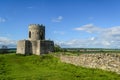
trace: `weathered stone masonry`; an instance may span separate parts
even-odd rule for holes
[[[78,56],[71,56],[65,55],[61,55],[60,58],[62,62],[70,63],[78,66],[88,67],[93,68],[99,68],[105,70],[116,72],[119,74],[120,74],[120,54],[110,53],[103,54],[105,53],[101,53],[97,54],[82,54]]]
[[[17,54],[29,54],[27,55],[31,54],[35,54],[38,55],[47,53],[55,51],[54,50],[54,42],[49,40],[45,40],[45,26],[37,24],[33,24],[29,25],[29,33],[28,31],[29,35],[29,39],[27,40],[22,40],[18,41],[17,46]]]

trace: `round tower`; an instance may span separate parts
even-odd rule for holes
[[[41,25],[37,24],[30,24],[29,27],[29,40],[45,40],[45,25],[44,27],[41,23]]]

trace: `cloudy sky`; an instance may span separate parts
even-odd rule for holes
[[[46,39],[54,40],[55,43],[60,45],[62,47],[86,48],[120,48],[120,0],[0,0],[0,45],[6,45],[10,47],[12,47],[16,46],[16,41],[24,39],[28,39],[28,25],[31,24],[44,24],[46,27]]]

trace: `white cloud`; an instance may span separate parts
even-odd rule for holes
[[[52,33],[57,34],[64,35],[66,33],[63,31],[55,31]]]
[[[14,40],[12,40],[6,37],[0,37],[0,46],[5,45],[9,47],[15,47],[16,45],[16,41]]]
[[[113,46],[111,46],[111,43],[107,41],[102,40],[102,41],[98,39],[94,39],[93,41],[93,38],[89,38],[91,39],[74,39],[66,41],[56,41],[54,42],[62,47],[67,47],[71,48],[69,47],[74,48],[113,48]],[[115,46],[114,45],[114,47],[115,47]]]
[[[64,19],[63,18],[62,16],[58,16],[57,18],[52,19],[52,22],[60,22]]]
[[[95,39],[95,37],[91,37],[90,40],[94,41]]]
[[[84,25],[80,27],[73,29],[76,30],[81,31],[85,31],[89,33],[94,33],[95,32],[96,34],[96,31],[99,32],[101,31],[101,28],[97,27],[92,24],[86,24],[88,25]]]
[[[87,42],[89,42],[92,40],[87,39],[72,39],[74,40],[62,41],[56,41],[54,42],[62,47],[77,47],[75,48],[80,47],[87,47],[91,44]]]
[[[73,29],[79,31],[84,31],[89,33],[89,35],[93,34],[92,37],[90,37],[83,39],[85,38],[81,39],[76,39],[78,38],[66,41],[62,41],[62,42],[60,41],[56,41],[56,43],[63,47],[75,47],[90,48],[92,47],[97,48],[120,48],[120,26],[116,26],[107,28],[104,28],[100,27],[102,28],[92,25],[94,24],[86,24],[88,25],[84,25],[80,27]],[[95,33],[95,37],[94,35]]]
[[[6,22],[6,19],[1,17],[0,18],[0,23],[2,23]]]

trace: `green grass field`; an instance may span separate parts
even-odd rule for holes
[[[0,80],[120,80],[120,75],[117,74],[113,72],[109,72],[97,69],[86,68],[75,66],[73,65],[60,62],[60,60],[58,58],[54,57],[51,55],[37,56],[33,55],[27,56],[12,54],[0,54]]]

